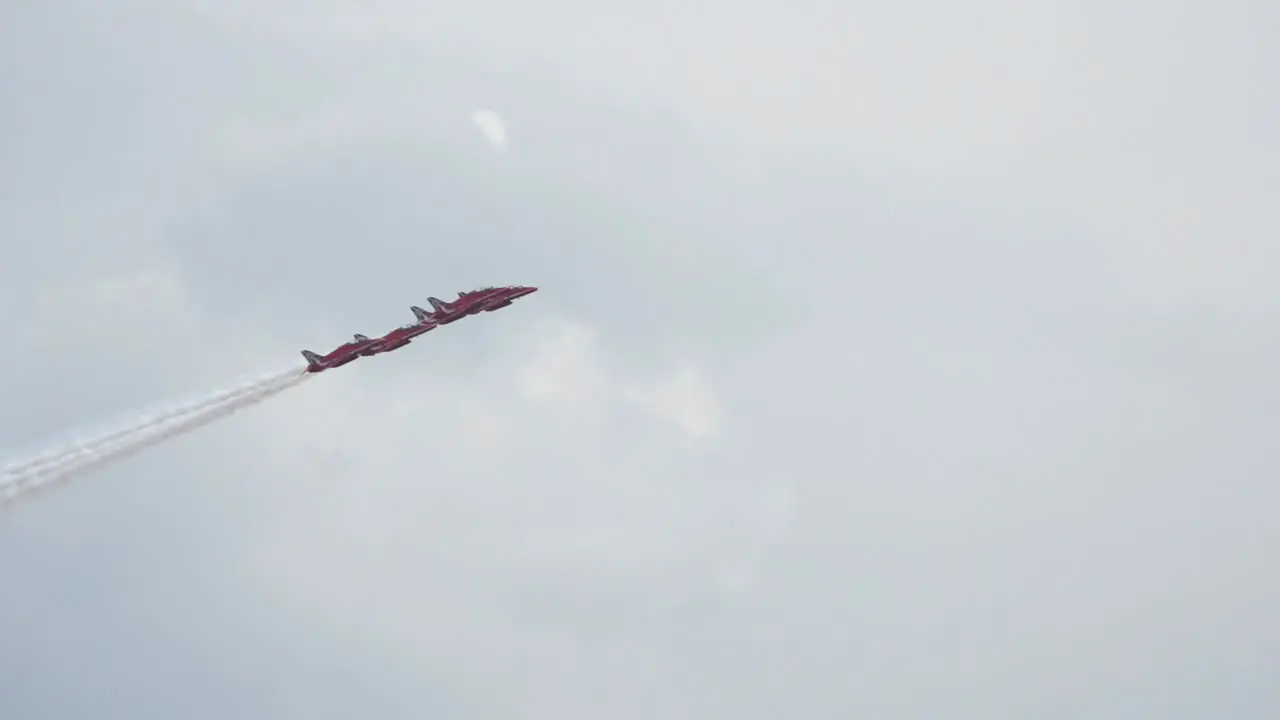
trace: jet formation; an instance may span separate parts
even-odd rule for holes
[[[315,373],[345,365],[362,357],[368,357],[407,346],[413,339],[442,325],[446,325],[469,316],[490,312],[509,306],[517,299],[537,291],[537,287],[521,286],[501,286],[459,292],[456,300],[448,302],[429,296],[430,311],[416,305],[409,307],[417,322],[400,326],[377,338],[355,334],[352,340],[323,355],[305,349],[300,352],[308,363],[306,372]]]

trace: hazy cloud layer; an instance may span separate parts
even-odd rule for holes
[[[406,349],[320,377],[276,401],[54,493],[0,520],[0,707],[5,717],[692,717],[1273,718],[1279,710],[1275,562],[1277,346],[1274,265],[1277,99],[1265,73],[1280,61],[1266,34],[1277,16],[1270,4],[1026,7],[998,2],[965,12],[925,2],[888,10],[822,3],[697,11],[672,3],[605,10],[586,3],[482,3],[430,14],[414,3],[147,3],[17,3],[0,24],[0,158],[1,313],[14,349],[0,365],[0,444],[19,454],[68,429],[295,361],[299,348],[323,349],[412,320],[407,306],[485,283],[531,283],[543,289],[509,309],[433,332]]]

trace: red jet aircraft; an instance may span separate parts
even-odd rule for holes
[[[322,356],[314,352],[305,349],[300,352],[308,362],[307,372],[315,373],[347,364],[359,358],[364,350],[375,341],[358,334],[353,341],[344,344],[327,354]]]
[[[433,309],[432,313],[416,305],[410,308],[420,322],[434,322],[440,325],[451,323],[468,316],[491,311],[510,305],[512,301],[536,291],[536,287],[509,286],[505,287],[490,287],[458,293],[458,299],[448,303],[429,296],[428,301]]]
[[[435,323],[426,322],[400,326],[381,337],[371,341],[372,342],[358,353],[362,356],[370,356],[394,350],[409,344],[412,339],[437,327]],[[356,335],[356,340],[370,340],[362,335]]]
[[[484,312],[491,312],[504,307],[511,305],[515,300],[537,291],[537,287],[517,286],[511,286],[503,288],[499,288],[497,293],[482,301]],[[464,293],[458,293],[461,299]]]

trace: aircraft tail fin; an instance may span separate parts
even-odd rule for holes
[[[362,334],[356,333],[353,338],[358,342],[364,342],[370,339]]]
[[[443,312],[448,309],[445,303],[437,298],[433,297],[429,297],[428,302],[436,312]]]
[[[309,364],[316,365],[322,364],[323,360],[318,354],[312,351],[303,349],[301,352],[302,356],[307,360]]]
[[[421,307],[415,305],[410,307],[411,310],[420,323],[424,323],[430,321],[430,313]]]

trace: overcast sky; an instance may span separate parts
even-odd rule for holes
[[[481,285],[519,283],[542,288],[511,308],[444,328],[395,353],[326,373],[261,406],[74,483],[0,517],[0,714],[5,718],[683,718],[1269,719],[1280,716],[1278,392],[1280,122],[1280,6],[1270,2],[825,2],[476,3],[12,0],[0,12],[0,323],[11,348],[0,361],[0,445],[18,456],[71,429],[301,361],[299,348],[321,350],[413,320],[407,306]]]

